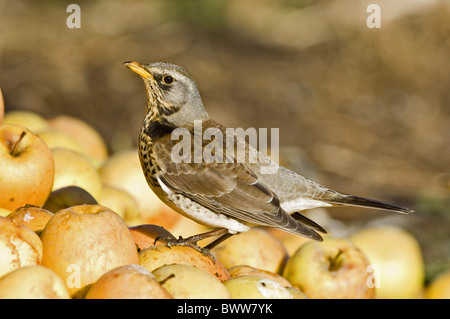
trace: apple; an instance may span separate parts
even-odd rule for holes
[[[66,115],[60,115],[48,120],[49,125],[54,129],[63,132],[72,137],[75,142],[82,148],[84,154],[91,159],[95,167],[99,168],[108,157],[108,152],[106,144],[99,132],[93,127],[81,119]]]
[[[68,208],[72,206],[76,206],[84,204],[93,205],[98,203],[92,195],[88,192],[82,188],[77,186],[66,186],[52,191],[50,195],[44,205],[43,208],[50,211],[54,213],[62,209]]]
[[[42,139],[28,129],[18,125],[8,124],[1,124],[0,130],[0,207],[6,208],[12,210],[27,204],[41,206],[44,204],[52,189],[55,171],[53,157],[51,151]]]
[[[70,297],[69,293],[62,279],[51,270],[45,267],[38,265],[34,265],[32,266],[25,266],[10,272],[4,276],[0,278],[0,299],[69,299]]]
[[[113,269],[107,272],[96,281],[89,290],[86,296],[86,299],[173,299],[173,297],[159,284],[154,275],[145,268],[139,265],[125,265]]]
[[[324,299],[370,299],[374,298],[374,288],[369,284],[368,261],[364,254],[348,239],[338,238],[326,237],[323,242],[310,242],[303,245],[296,252],[289,260],[284,270],[283,276],[294,286],[311,298]]]
[[[289,256],[291,256],[304,244],[313,240],[304,237],[289,233],[286,232],[279,229],[269,227],[267,228],[263,228],[265,229],[271,234],[275,237],[279,239],[285,248]]]
[[[40,115],[32,111],[17,110],[15,111],[10,111],[6,113],[3,120],[3,124],[10,124],[19,125],[25,127],[34,133],[37,134],[48,129],[49,125],[46,119]]]
[[[172,235],[169,231],[162,227],[157,225],[149,224],[142,224],[140,225],[133,226],[129,228],[137,247],[139,252],[145,249],[155,245],[156,238],[167,238],[176,239],[176,237]]]
[[[43,254],[43,246],[38,235],[29,228],[6,217],[0,217],[0,277],[11,271],[20,267],[39,264],[41,262]]]
[[[50,218],[53,216],[53,213],[47,210],[37,206],[27,205],[18,208],[10,213],[7,217],[13,221],[17,223],[28,227],[32,230],[38,234],[40,234],[45,227]]]
[[[204,225],[197,223],[197,222],[182,215],[180,215],[177,219],[174,224],[166,229],[171,232],[176,238],[181,237],[185,238],[190,236],[199,234],[207,232],[212,230],[212,229]],[[204,247],[216,238],[212,237],[202,240],[198,242],[198,246]],[[161,210],[165,210],[164,206]],[[166,207],[170,210],[172,208]]]
[[[190,265],[182,264],[171,264],[159,267],[152,272],[158,282],[176,299],[228,299],[231,297],[229,292],[222,282],[209,273]]]
[[[256,276],[266,278],[276,282],[284,287],[292,287],[290,282],[280,275],[272,272],[260,269],[255,268],[247,265],[238,265],[228,269],[228,271],[231,277],[246,276]]]
[[[425,298],[430,299],[450,299],[450,269],[440,274],[434,279],[432,281],[428,286],[426,289],[425,294]]]
[[[134,241],[126,224],[117,214],[108,208],[100,205],[79,205],[58,211],[48,222],[41,235],[43,251],[42,265],[51,269],[64,280],[71,295],[77,297],[84,292],[87,286],[98,280],[103,274],[112,269],[123,265],[140,263]]]
[[[379,226],[377,227],[370,227],[359,230],[350,237],[353,243],[363,251],[372,265],[377,298],[389,299],[394,298],[418,298],[423,290],[424,282],[424,263],[419,243],[412,234],[396,226]]]
[[[143,223],[143,219],[136,201],[129,193],[122,189],[109,185],[103,185],[101,195],[100,193],[99,203],[105,206],[110,208],[122,217],[128,226],[132,226],[139,225]]]
[[[152,272],[159,267],[169,264],[183,264],[190,265],[209,273],[220,281],[225,281],[231,277],[225,267],[217,260],[214,261],[210,256],[206,256],[193,248],[188,246],[169,246],[160,244],[145,249],[139,252],[139,264],[143,266]]]
[[[44,140],[44,142],[48,145],[50,149],[59,148],[65,148],[73,150],[82,153],[82,148],[72,137],[67,134],[63,132],[58,131],[54,129],[47,129],[38,133],[39,137]]]
[[[58,148],[51,150],[54,159],[55,167],[55,172],[53,188],[52,190],[56,190],[68,186],[78,186],[84,189],[94,197],[98,201],[101,195],[102,188],[102,184],[99,173],[88,158],[84,154],[68,149]]]
[[[284,287],[278,283],[267,278],[251,275],[240,276],[234,277],[224,282],[224,284],[230,293],[233,299],[294,299],[294,296]]]
[[[215,247],[212,251],[217,259],[228,269],[234,266],[241,265],[246,265],[280,274],[288,257],[287,252],[280,240],[276,238],[263,228],[255,227],[246,232],[239,233],[231,237]]]
[[[139,207],[144,223],[160,225],[168,229],[182,216],[166,206],[154,193],[148,185],[142,170],[138,155],[137,149],[133,149],[114,154],[108,159],[100,169],[100,173],[101,179],[104,185],[110,185],[124,190],[134,197]]]

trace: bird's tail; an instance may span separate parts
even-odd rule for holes
[[[377,209],[386,210],[392,211],[404,214],[409,214],[414,212],[413,210],[406,208],[386,203],[379,201],[357,196],[351,195],[342,194],[327,200],[328,203],[338,205],[346,205],[362,207],[368,207]]]

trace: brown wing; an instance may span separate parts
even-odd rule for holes
[[[191,138],[191,161],[186,162],[175,161],[172,157],[172,149],[179,141],[173,141],[169,135],[154,143],[154,154],[160,164],[157,174],[158,179],[174,192],[182,194],[192,200],[213,211],[233,218],[251,223],[279,228],[289,232],[318,240],[321,240],[321,236],[311,229],[293,218],[281,208],[279,199],[276,194],[263,184],[254,173],[243,163],[229,162],[225,159],[221,162],[216,161],[196,163],[192,161],[194,154],[194,139],[192,133]],[[224,140],[220,141],[216,137],[214,141],[199,139],[202,143],[202,150],[214,148],[214,152],[209,153],[222,156]],[[204,123],[203,131],[208,127]],[[211,147],[217,143],[217,148]],[[225,133],[221,136],[225,139]]]

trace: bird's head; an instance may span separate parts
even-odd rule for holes
[[[203,120],[209,117],[204,107],[196,84],[192,76],[184,69],[174,64],[159,62],[152,63],[145,65],[135,62],[125,62],[124,65],[139,75],[140,75],[144,82],[146,87],[148,99],[147,113],[154,119],[163,120],[180,127],[192,124],[194,120]]]

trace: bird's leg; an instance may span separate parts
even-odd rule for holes
[[[219,228],[214,230],[184,238],[180,236],[178,239],[174,238],[167,238],[159,236],[155,239],[155,243],[158,241],[162,241],[166,243],[168,247],[173,246],[189,246],[193,248],[201,253],[206,256],[209,256],[215,263],[215,259],[213,255],[210,250],[218,244],[233,234],[228,234],[228,229],[223,228]],[[215,236],[219,236],[220,235],[221,237],[211,243],[204,248],[200,247],[197,242],[204,239]],[[226,238],[221,239],[225,236]],[[214,243],[217,242],[217,244]]]

